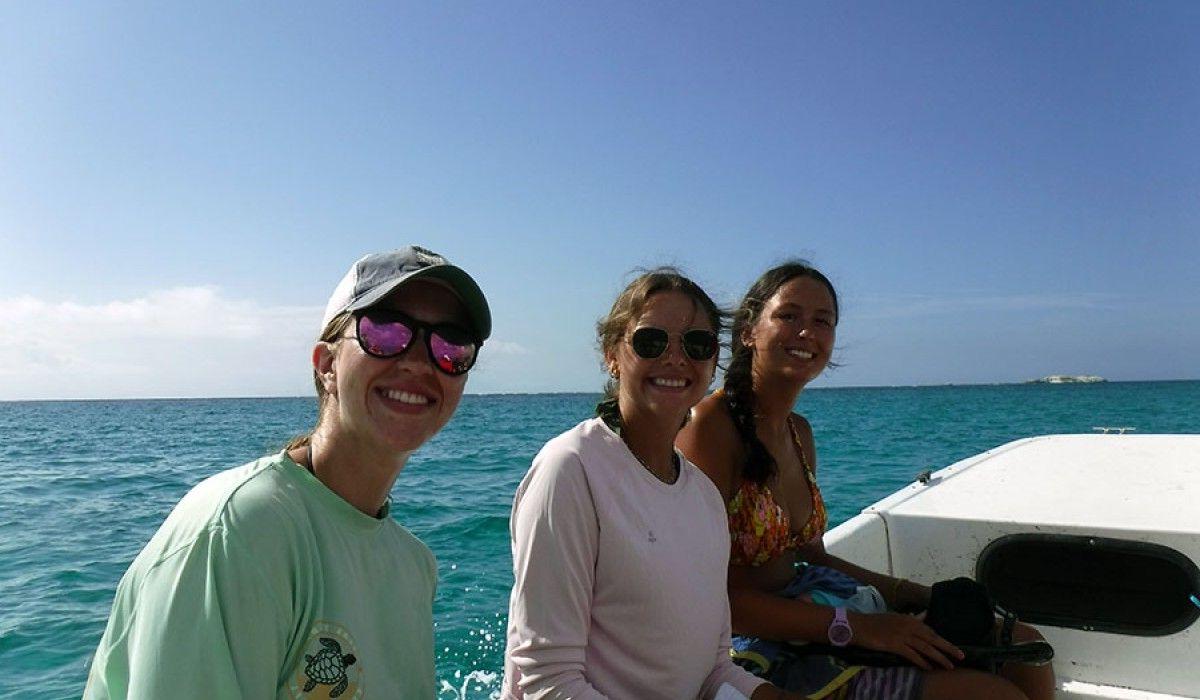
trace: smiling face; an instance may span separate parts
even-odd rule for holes
[[[690,296],[678,291],[664,291],[649,296],[639,316],[630,322],[622,340],[606,351],[605,363],[619,378],[619,402],[623,419],[627,421],[641,415],[663,416],[681,422],[687,411],[703,397],[713,376],[716,359],[697,361],[688,357],[682,348],[681,335],[688,330],[698,329],[711,331],[715,330],[707,316]],[[631,336],[639,327],[653,327],[665,330],[669,337],[668,347],[658,358],[648,359],[638,356],[629,342]]]
[[[346,434],[367,452],[404,453],[413,451],[439,431],[453,414],[462,396],[467,375],[449,376],[435,368],[426,349],[423,333],[398,357],[381,359],[366,354],[355,339],[352,324],[341,339],[333,343],[319,343],[314,351],[314,366],[330,397],[324,420],[330,421],[329,428]],[[375,306],[401,312],[419,321],[432,324],[452,323],[469,329],[469,315],[459,298],[445,286],[429,280],[415,280],[404,285]]]
[[[758,318],[742,335],[741,341],[753,350],[753,372],[760,377],[779,375],[806,383],[816,378],[829,362],[835,342],[837,317],[836,307],[829,289],[819,280],[806,276],[799,276],[788,280],[766,301]]]

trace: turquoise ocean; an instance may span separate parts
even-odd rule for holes
[[[0,402],[0,697],[79,698],[91,655],[102,633],[118,579],[178,499],[204,477],[274,451],[314,421],[313,398]],[[591,415],[597,396],[588,394],[466,396],[450,425],[410,461],[393,491],[393,516],[428,543],[438,558],[440,579],[435,611],[440,698],[487,698],[498,691],[511,567],[507,528],[511,498],[533,455],[545,441]],[[813,423],[819,456],[819,478],[834,525],[909,482],[919,471],[941,467],[1015,439],[1039,434],[1091,432],[1094,426],[1130,426],[1142,433],[1200,433],[1200,381],[1069,385],[1016,385],[806,390],[797,407]]]

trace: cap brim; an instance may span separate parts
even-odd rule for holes
[[[426,267],[412,272],[388,284],[381,285],[346,306],[345,311],[356,311],[368,308],[378,303],[399,288],[415,279],[430,278],[444,282],[461,299],[471,318],[474,330],[481,341],[490,337],[491,329],[490,309],[485,296],[477,284],[463,269],[447,264]]]

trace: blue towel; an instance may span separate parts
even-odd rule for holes
[[[740,635],[733,635],[731,654],[736,663],[754,674],[788,691],[801,692],[812,698],[828,697],[844,686],[863,667],[849,665],[837,658],[823,655],[797,653],[797,647],[790,643]],[[848,598],[855,595],[862,584],[854,578],[834,569],[806,564],[780,593],[782,597],[793,599],[817,591],[839,598]]]
[[[847,598],[855,594],[859,586],[864,585],[856,579],[838,570],[829,567],[813,565],[805,565],[782,591],[781,595],[787,598],[794,599],[813,590],[820,590],[843,598]]]

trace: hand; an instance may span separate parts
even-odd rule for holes
[[[905,580],[900,587],[900,596],[904,605],[919,610],[928,610],[932,592],[931,588],[909,580]]]
[[[917,617],[896,613],[852,614],[848,617],[853,633],[852,643],[869,649],[888,652],[901,656],[923,670],[933,670],[935,664],[941,668],[954,669],[954,664],[950,659],[961,660],[964,654],[956,647],[944,639]]]

